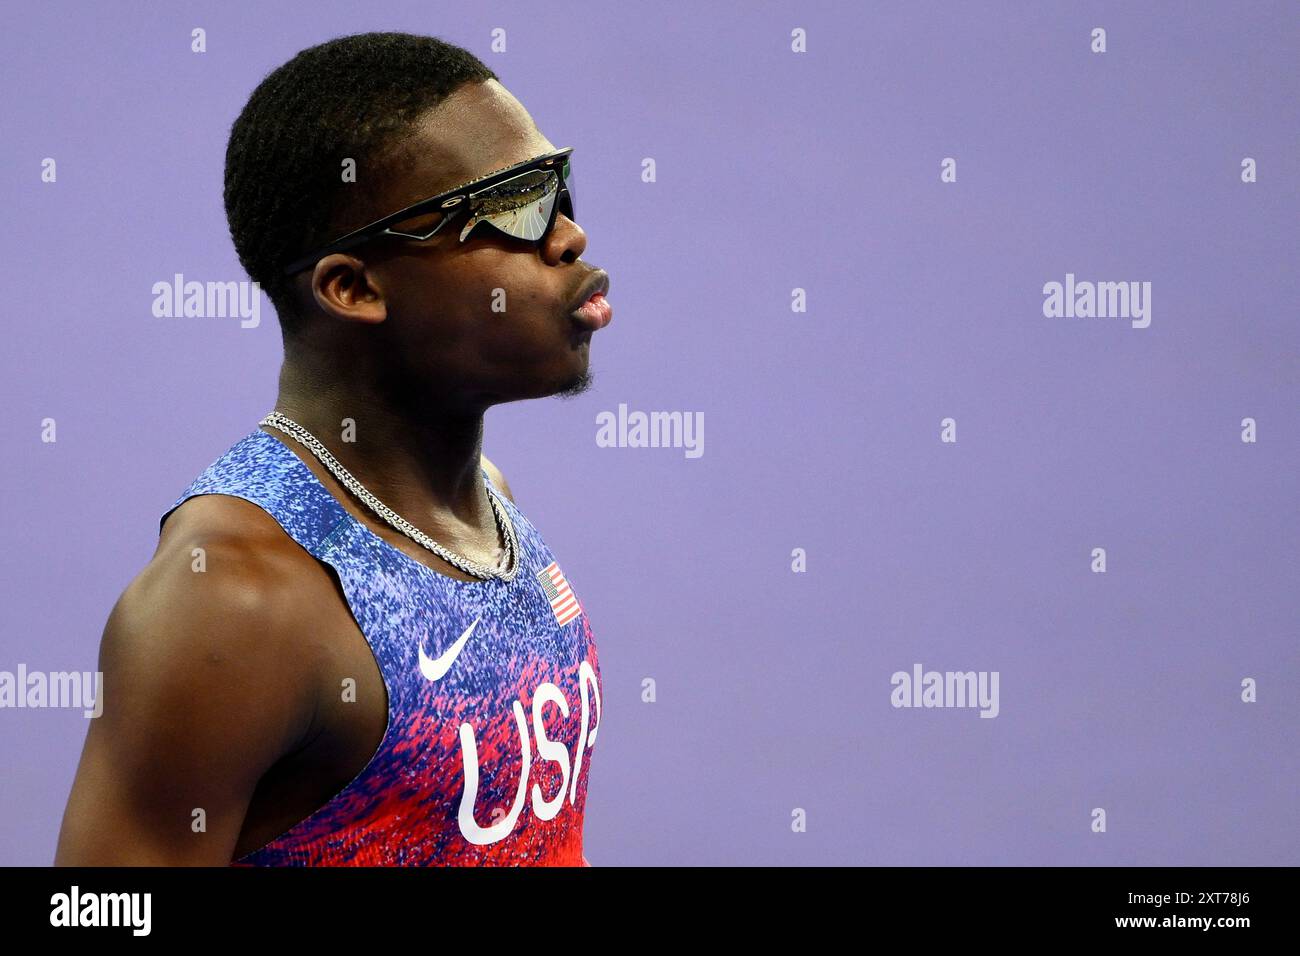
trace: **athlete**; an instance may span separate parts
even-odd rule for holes
[[[101,638],[104,714],[91,724],[62,824],[55,865],[584,865],[582,827],[590,763],[601,713],[601,685],[592,629],[574,586],[482,448],[484,410],[499,403],[588,390],[591,335],[610,321],[607,274],[581,259],[588,241],[574,219],[571,150],[552,145],[490,69],[468,52],[435,38],[371,32],[339,38],[303,51],[262,80],[232,127],[226,158],[225,202],[232,237],[243,267],[270,297],[282,327],[284,358],[275,407],[196,478],[161,516],[158,551],[117,600]]]

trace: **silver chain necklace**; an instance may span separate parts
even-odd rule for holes
[[[495,568],[460,556],[440,545],[380,501],[340,464],[321,442],[303,427],[278,411],[272,411],[259,424],[275,428],[289,435],[307,447],[331,472],[340,482],[391,526],[461,570],[484,579],[498,578],[507,582],[513,580],[518,571],[517,544],[512,523],[490,488],[488,495],[498,527],[506,543],[504,556]]]

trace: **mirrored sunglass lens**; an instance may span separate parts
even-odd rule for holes
[[[567,193],[567,210],[565,206],[560,207],[570,219],[576,221],[574,213],[575,196],[573,171],[570,159],[566,157],[563,171],[565,186]]]
[[[506,234],[522,239],[535,240],[541,237],[550,220],[558,189],[558,176],[552,170],[534,170],[470,196],[470,216],[461,233],[462,241],[479,222],[485,221]]]

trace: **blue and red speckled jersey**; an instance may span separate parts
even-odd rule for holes
[[[539,532],[483,471],[489,489],[508,513],[518,540],[519,571],[512,580],[463,581],[435,572],[382,539],[348,512],[286,443],[258,428],[228,449],[189,486],[160,519],[160,533],[168,515],[185,500],[199,494],[230,494],[260,505],[304,549],[336,571],[352,613],[372,651],[388,691],[388,726],[375,754],[357,776],[323,806],[261,848],[233,861],[234,866],[341,865],[588,865],[581,847],[589,764],[602,710],[599,669],[592,631],[584,609]]]

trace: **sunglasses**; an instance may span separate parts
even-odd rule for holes
[[[573,219],[573,177],[569,155],[575,147],[567,147],[498,171],[418,202],[344,236],[286,266],[283,274],[291,275],[311,266],[324,256],[353,248],[380,236],[390,236],[418,240],[430,239],[464,210],[469,214],[458,241],[465,242],[478,225],[483,224],[511,238],[540,243],[553,228],[558,210]],[[410,231],[396,228],[401,222],[436,212],[444,213],[432,228]]]

